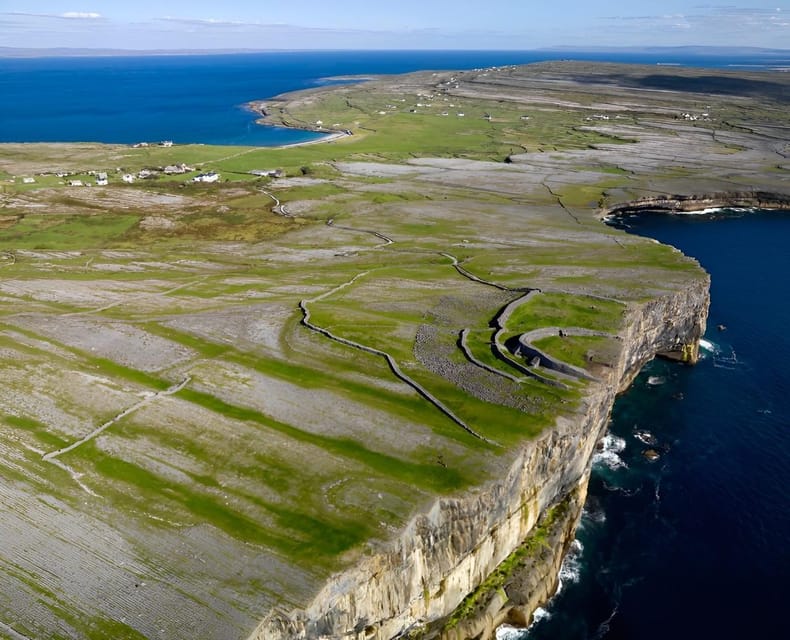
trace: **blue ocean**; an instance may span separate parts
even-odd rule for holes
[[[624,220],[628,230],[672,244],[698,259],[712,275],[712,304],[705,357],[695,368],[654,361],[616,405],[610,435],[595,465],[588,502],[575,549],[563,567],[563,586],[540,620],[528,632],[512,632],[513,637],[545,640],[753,638],[789,637],[790,626],[783,610],[790,568],[790,423],[790,376],[786,364],[790,359],[790,293],[786,241],[790,236],[790,212],[725,212],[711,216],[641,216]],[[650,55],[571,52],[292,52],[234,55],[0,59],[0,142],[77,141],[128,143],[169,139],[179,143],[278,145],[313,139],[315,133],[257,125],[244,103],[325,83],[335,76],[399,73],[423,69],[464,69],[562,58],[702,66],[763,68],[790,65],[790,61],[745,55],[738,58],[704,57],[669,51]],[[661,456],[652,462],[642,455],[649,446]]]
[[[594,53],[579,51],[376,51],[280,52],[216,55],[115,57],[0,58],[0,142],[57,142],[86,141],[112,143],[171,140],[177,143],[199,143],[221,145],[275,146],[316,139],[321,134],[254,124],[256,115],[243,107],[246,103],[287,92],[321,85],[338,76],[404,73],[417,70],[465,69],[566,58],[661,64],[680,64],[721,67],[739,65],[760,68],[790,65],[790,56],[743,55],[736,59],[712,55],[692,57],[682,51],[668,50],[660,54]]]
[[[790,285],[786,241],[790,234],[790,211],[723,211],[710,215],[641,214],[619,221],[627,230],[671,244],[699,260],[712,277],[710,314],[703,358],[695,368],[657,360],[649,364],[630,389],[616,403],[609,435],[595,461],[589,494],[576,544],[561,573],[562,587],[541,618],[528,632],[500,632],[500,638],[539,640],[681,640],[771,638],[790,637],[790,624],[785,611],[790,563],[790,384],[788,326],[790,322]],[[642,454],[651,447],[661,456],[651,462]]]

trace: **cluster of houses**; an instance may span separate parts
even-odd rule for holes
[[[679,114],[681,118],[688,121],[698,121],[696,120],[709,121],[710,119],[710,115],[707,111],[699,114],[683,113]]]
[[[109,184],[108,171],[90,171],[70,172],[60,171],[53,174],[64,180],[68,186],[73,187],[105,186]],[[131,184],[138,180],[143,180],[153,178],[161,174],[170,175],[179,175],[194,172],[194,168],[182,163],[158,168],[157,169],[145,168],[135,173],[127,172],[122,173],[122,169],[118,167],[117,172],[121,174],[120,178],[123,183]],[[220,174],[214,171],[208,171],[191,177],[190,181],[194,183],[214,183],[220,180]],[[285,172],[281,169],[255,169],[248,173],[258,177],[281,178],[285,176]],[[22,184],[33,184],[37,181],[32,177],[21,177]],[[86,175],[94,178],[94,180],[85,179]],[[42,177],[53,173],[41,173]]]
[[[173,141],[169,140],[163,140],[157,144],[157,146],[164,147],[173,147]],[[140,142],[132,145],[133,148],[143,148],[151,146],[151,143],[145,142]]]
[[[123,183],[131,184],[138,180],[143,180],[153,178],[160,174],[171,175],[185,174],[196,170],[186,164],[182,163],[177,165],[171,165],[158,169],[145,168],[135,173],[121,173],[121,179]],[[80,178],[72,178],[67,180],[68,186],[76,187],[87,186],[105,186],[109,184],[108,173],[90,171],[86,174],[95,177],[95,182],[90,182]],[[192,178],[192,182],[217,182],[220,176],[217,172],[211,171],[206,173],[202,173]],[[33,178],[24,178],[23,183],[28,184],[36,182]],[[73,174],[58,172],[58,177],[66,178]]]

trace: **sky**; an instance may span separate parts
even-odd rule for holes
[[[732,4],[709,4],[696,0],[427,0],[177,0],[0,0],[0,47],[42,48],[183,49],[497,49],[524,50],[545,47],[679,46],[688,45],[790,48],[790,0],[746,0]]]

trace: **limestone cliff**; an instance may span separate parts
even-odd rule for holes
[[[670,212],[685,212],[698,211],[709,208],[729,207],[740,208],[783,209],[790,207],[790,198],[787,194],[761,191],[727,191],[729,192],[686,195],[674,195],[642,198],[634,201],[619,204],[614,207],[601,211],[601,215],[616,215],[623,212],[635,212],[648,210]]]
[[[523,445],[509,469],[504,469],[500,479],[465,495],[438,499],[427,513],[416,516],[386,551],[366,558],[354,568],[332,578],[306,610],[293,612],[271,611],[249,640],[333,639],[380,640],[426,634],[460,640],[491,632],[494,624],[505,619],[527,622],[534,608],[546,600],[555,588],[558,565],[565,547],[571,538],[583,504],[594,449],[605,430],[616,395],[628,386],[644,364],[660,353],[693,362],[697,359],[698,341],[704,330],[709,302],[708,278],[702,275],[692,286],[632,307],[621,335],[623,339],[618,360],[601,382],[590,383],[583,407],[573,419],[561,418],[538,438]],[[562,502],[565,509],[561,525],[549,539],[552,550],[529,578],[509,593],[500,591],[476,618],[445,630],[440,623],[522,543],[547,509]]]

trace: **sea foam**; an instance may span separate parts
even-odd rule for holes
[[[583,551],[583,544],[576,538],[571,544],[568,552],[562,562],[558,576],[558,584],[555,596],[560,593],[566,584],[575,583],[579,582],[581,574],[581,563]]]
[[[599,450],[594,455],[592,460],[594,465],[601,465],[613,470],[621,468],[627,468],[626,464],[618,454],[624,450],[626,446],[626,441],[622,438],[612,434],[607,434],[601,441],[599,445]]]

